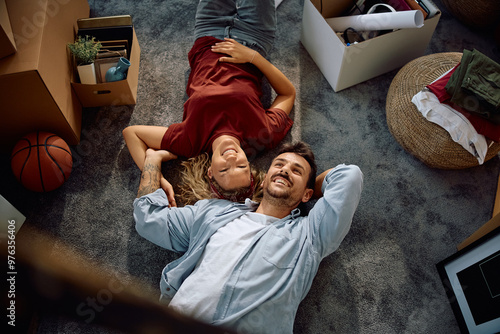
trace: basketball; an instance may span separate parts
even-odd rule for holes
[[[48,192],[59,188],[68,178],[71,172],[73,163],[72,155],[69,147],[63,139],[53,133],[37,131],[29,134],[20,139],[13,148],[11,156],[11,167],[14,174],[18,181],[27,189],[38,192]]]

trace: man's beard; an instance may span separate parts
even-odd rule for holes
[[[271,203],[276,206],[293,207],[297,204],[297,201],[292,198],[290,189],[283,190],[281,189],[270,189],[270,185],[266,185],[268,186],[263,189],[263,197],[267,202]],[[284,177],[289,183],[290,181],[287,176],[279,175],[280,174],[273,176],[271,184],[278,175]]]

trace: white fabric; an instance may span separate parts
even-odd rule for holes
[[[448,105],[440,103],[436,95],[427,89],[424,89],[413,96],[412,101],[427,120],[439,125],[449,132],[452,139],[477,158],[479,164],[483,164],[487,153],[488,147],[487,142],[485,137],[477,132],[474,127],[466,117],[462,114]]]
[[[448,70],[443,74],[433,81],[432,81],[430,85],[434,83],[442,78],[454,69],[455,68],[452,68]]]
[[[212,235],[199,262],[191,275],[187,277],[168,306],[179,312],[206,322],[211,322],[224,285],[241,256],[246,250],[258,232],[267,225],[273,223],[277,218],[256,213],[250,212],[227,224]]]

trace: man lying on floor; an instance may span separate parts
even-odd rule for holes
[[[160,187],[162,151],[147,150],[147,152],[137,198],[134,202],[134,216],[138,233],[155,244],[184,255],[165,266],[160,280],[161,300],[177,311],[208,323],[244,333],[292,333],[295,315],[299,305],[308,292],[321,260],[336,250],[348,231],[362,191],[363,175],[358,166],[341,164],[316,176],[316,166],[313,153],[305,143],[300,142],[293,145],[285,145],[272,163],[262,184],[264,194],[260,205],[248,199],[244,204],[218,199],[202,200],[191,206],[169,208],[166,194]],[[307,216],[300,216],[299,204],[310,200],[313,195],[319,198]]]

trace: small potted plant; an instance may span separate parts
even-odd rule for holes
[[[100,42],[95,40],[95,37],[87,36],[84,37],[80,36],[76,39],[74,43],[69,43],[68,47],[74,57],[81,83],[84,84],[97,84],[95,72],[94,62],[99,51],[102,46]]]

